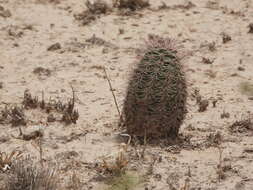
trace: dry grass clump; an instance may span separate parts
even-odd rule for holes
[[[1,109],[0,118],[0,123],[3,124],[12,124],[10,125],[14,126],[26,125],[27,122],[25,116],[24,111],[22,107],[14,106],[10,107],[6,106],[5,107],[2,111]]]
[[[247,115],[249,116],[244,117],[240,120],[239,121],[235,121],[229,128],[232,133],[249,133],[247,132],[252,131],[253,133],[253,118],[251,114]]]
[[[86,7],[87,7],[89,12],[93,14],[106,14],[110,9],[107,3],[103,1],[93,1],[87,0],[85,3]]]
[[[73,95],[72,99],[71,99],[66,103],[61,102],[63,101],[58,100],[58,101],[50,99],[47,103],[44,99],[44,94],[42,95],[42,99],[40,102],[37,96],[35,96],[33,97],[29,91],[30,90],[26,90],[24,93],[23,104],[24,108],[28,109],[32,109],[39,108],[46,111],[48,113],[50,113],[54,111],[60,113],[62,116],[63,117],[59,120],[67,124],[76,123],[79,117],[79,113],[78,112],[75,108],[75,95],[73,90],[72,88]],[[51,119],[51,121],[53,120],[57,120],[55,119]]]
[[[123,8],[124,9],[129,9],[133,11],[145,8],[150,6],[149,1],[150,0],[114,0],[113,4],[113,8],[114,7],[121,9]]]
[[[73,97],[66,102],[65,103],[60,100],[54,100],[50,98],[48,102],[44,100],[44,94],[42,94],[42,98],[41,100],[36,96],[32,96],[29,90],[25,90],[23,99],[22,104],[23,105],[19,107],[17,106],[6,106],[0,113],[0,124],[10,124],[13,126],[17,126],[26,125],[27,121],[24,112],[25,110],[34,109],[38,109],[45,110],[45,112],[50,115],[48,115],[48,120],[49,122],[58,121],[63,122],[68,125],[69,124],[73,123],[75,124],[79,117],[78,109],[77,111],[75,108],[75,95],[73,90],[72,88],[73,96]],[[51,114],[52,112],[56,113],[60,115],[60,119],[54,118],[55,117]]]
[[[8,154],[5,152],[0,152],[0,170],[4,172],[10,169],[12,165],[12,164],[15,160],[19,159],[22,154],[22,152],[21,151],[17,151],[15,150],[13,151],[9,154]]]
[[[5,182],[5,189],[8,190],[55,190],[57,186],[56,171],[56,170],[49,167],[49,166],[45,167],[45,166],[42,167],[38,165],[35,165],[31,158],[27,157],[28,158],[18,160],[14,163],[13,164],[7,176],[7,178]]]
[[[107,3],[103,1],[93,1],[87,0],[85,3],[87,10],[79,14],[74,15],[75,19],[81,21],[82,25],[86,25],[94,21],[102,14],[106,14],[106,13],[111,11],[111,10]]]

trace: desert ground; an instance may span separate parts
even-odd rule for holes
[[[253,184],[253,59],[253,2],[249,0],[193,0],[189,1],[179,0],[150,0],[150,6],[134,10],[113,8],[111,0],[106,2],[108,6],[101,12],[95,10],[90,17],[86,15],[88,8],[83,0],[0,0],[0,107],[2,114],[0,118],[0,151],[9,154],[13,151],[20,151],[24,157],[30,155],[36,165],[54,163],[58,184],[56,189],[105,190],[109,189],[165,190],[253,190]],[[152,144],[139,142],[132,139],[118,126],[119,116],[113,96],[114,92],[120,110],[122,109],[129,77],[136,63],[136,50],[142,47],[149,34],[176,39],[188,53],[182,63],[185,70],[188,88],[187,106],[188,112],[180,130],[181,142]],[[47,102],[51,100],[65,102],[74,100],[74,105],[79,115],[76,122],[64,122],[58,118],[63,114],[56,111],[48,112],[40,108],[24,108],[24,92]],[[15,123],[4,118],[4,110],[16,107],[21,107],[25,123]],[[117,159],[122,156],[123,170],[131,179],[124,182],[117,180],[112,171]],[[10,172],[2,168],[1,175],[1,188],[6,190],[5,183]],[[29,134],[38,134],[28,138]],[[110,80],[113,89],[108,85]],[[10,160],[15,162],[15,156]]]

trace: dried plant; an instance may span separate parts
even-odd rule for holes
[[[22,107],[14,106],[11,107],[5,106],[5,108],[1,111],[0,116],[0,123],[5,124],[12,124],[10,125],[15,126],[26,125],[27,121],[26,121],[24,112]]]
[[[27,109],[31,108],[33,109],[38,107],[39,103],[38,98],[37,96],[33,97],[32,96],[28,89],[26,89],[24,93],[23,102],[21,103],[25,106],[23,107]]]
[[[55,101],[57,100],[50,99],[47,103],[44,99],[44,93],[42,93],[42,100],[40,101],[37,96],[35,96],[33,97],[29,91],[30,90],[26,90],[24,94],[23,102],[22,103],[25,109],[32,109],[39,108],[46,111],[48,113],[54,111],[58,112],[63,115],[59,121],[61,121],[68,125],[69,124],[73,123],[75,124],[79,117],[78,109],[77,111],[75,108],[75,96],[73,87],[71,85],[73,97],[67,103],[63,103],[61,100]],[[53,120],[56,121],[55,117]]]
[[[223,151],[221,147],[218,147],[219,153],[219,162],[217,166],[217,171],[219,183],[222,179],[225,179],[225,173],[223,169],[222,155]]]
[[[2,170],[4,172],[9,169],[10,169],[10,166],[11,168],[13,162],[19,158],[21,157],[22,153],[23,152],[15,150],[13,151],[8,155],[8,154],[4,152],[0,152],[0,170]]]
[[[253,121],[252,117],[253,118],[251,114],[250,114],[245,117],[244,115],[241,120],[237,121],[235,121],[231,126],[230,124],[229,130],[230,128],[230,132],[235,133],[248,133],[249,131],[253,131]]]
[[[102,14],[106,14],[106,13],[111,11],[111,10],[107,3],[103,1],[93,1],[87,0],[85,3],[87,10],[86,10],[79,14],[74,15],[75,19],[81,21],[82,25],[86,25],[94,21]]]
[[[86,7],[87,7],[89,12],[93,14],[103,14],[107,13],[110,9],[107,3],[106,2],[101,0],[99,2],[98,0],[94,1],[87,0],[85,3]]]
[[[19,160],[16,161],[11,168],[11,169],[7,177],[7,179],[5,183],[6,189],[7,190],[55,190],[57,186],[56,172],[55,168],[51,168],[50,166],[43,166],[43,167],[36,165],[30,157],[27,157],[27,158]]]
[[[125,10],[126,8],[131,10],[134,11],[139,9],[143,9],[144,8],[150,6],[149,1],[150,0],[114,0],[113,3],[113,7],[115,7],[120,9],[124,8]]]
[[[109,162],[104,159],[103,160],[102,169],[103,167],[104,173],[105,173],[109,174],[113,176],[117,176],[122,174],[125,173],[126,169],[127,166],[129,161],[127,159],[124,153],[125,149],[122,149],[118,154],[115,160],[116,161],[110,162]]]

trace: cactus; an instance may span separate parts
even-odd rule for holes
[[[187,88],[185,78],[182,66],[180,62],[181,59],[177,51],[178,49],[173,40],[169,39],[164,39],[158,36],[150,35],[144,54],[134,70],[129,82],[123,108],[124,124],[126,126],[128,134],[143,137],[161,138],[163,137],[174,138],[178,136],[179,129],[185,117],[187,111],[186,108]]]

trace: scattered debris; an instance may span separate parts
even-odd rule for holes
[[[37,130],[33,131],[28,134],[24,134],[21,129],[20,127],[19,129],[19,136],[17,137],[12,136],[14,137],[14,138],[26,141],[34,140],[40,137],[43,137],[43,132],[41,130]]]
[[[91,38],[86,39],[86,42],[92,45],[104,46],[106,47],[115,48],[117,47],[113,44],[102,39],[103,38],[96,37],[96,36],[94,33]]]
[[[213,63],[215,59],[213,59],[202,57],[202,62],[205,64],[212,64]]]
[[[231,36],[230,36],[227,34],[223,32],[221,35],[222,35],[222,40],[224,44],[232,40]]]

